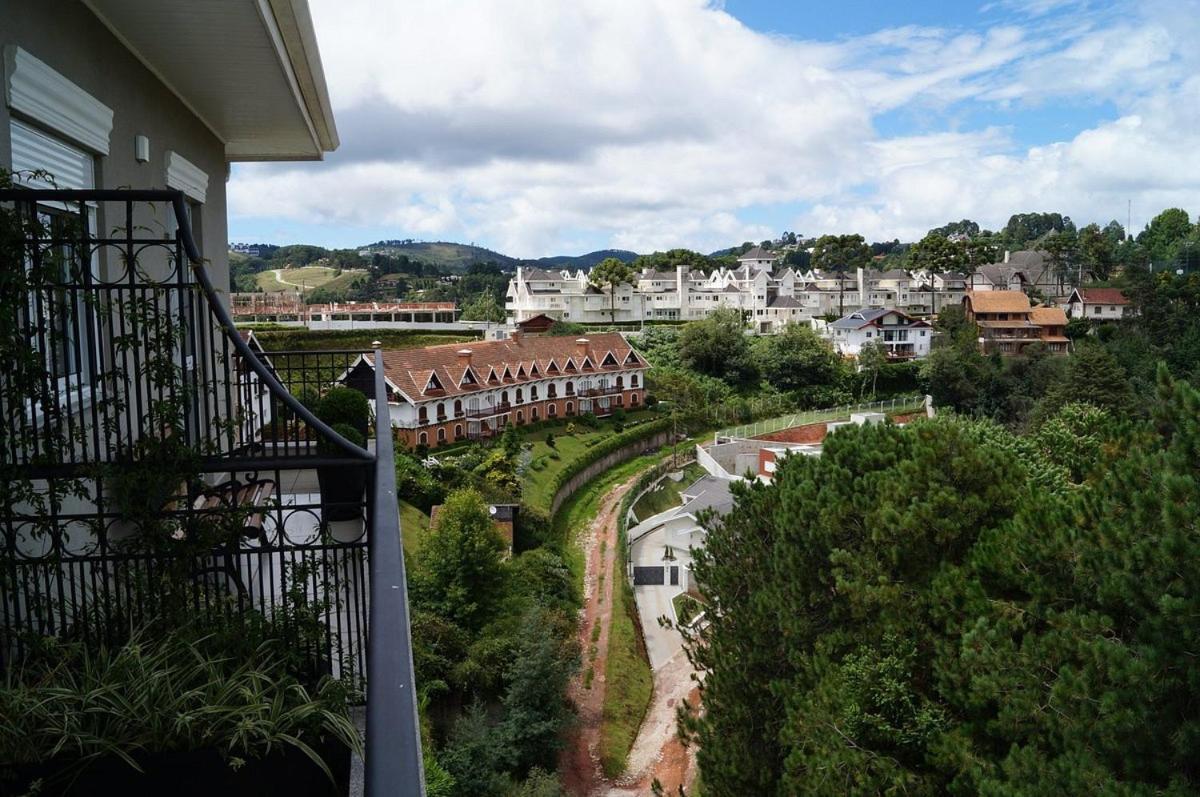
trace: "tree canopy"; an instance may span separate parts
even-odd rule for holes
[[[1200,592],[1200,475],[1193,455],[1200,445],[1200,392],[1162,375],[1153,421],[1125,427],[1094,409],[1067,406],[1034,437],[1020,438],[989,422],[944,418],[910,425],[851,427],[828,437],[821,457],[788,457],[778,467],[773,485],[736,486],[737,508],[721,520],[710,520],[706,546],[696,554],[695,574],[709,600],[709,628],[689,651],[705,672],[702,715],[685,723],[696,742],[705,789],[718,794],[1194,794],[1200,787],[1200,726],[1191,708],[1200,698],[1198,667]],[[1065,449],[1073,462],[1049,456]]]

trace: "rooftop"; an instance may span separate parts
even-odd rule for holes
[[[1027,295],[1020,291],[971,291],[964,297],[964,302],[968,304],[971,311],[977,313],[1028,313],[1032,309]]]

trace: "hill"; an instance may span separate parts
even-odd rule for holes
[[[608,258],[612,257],[627,263],[631,262],[638,257],[637,253],[626,250],[604,249],[577,256],[559,256],[543,257],[530,262],[546,268],[589,268]]]
[[[293,268],[273,269],[262,271],[255,276],[258,287],[265,292],[298,291],[308,292],[319,287],[333,289],[344,283],[348,285],[354,282],[356,277],[365,277],[368,273],[364,270],[347,269],[343,270],[321,266],[305,266]]]
[[[361,248],[371,253],[397,256],[401,255],[454,272],[464,272],[468,266],[478,263],[494,262],[504,268],[516,268],[517,259],[483,247],[450,242],[420,242],[408,240],[378,241]]]

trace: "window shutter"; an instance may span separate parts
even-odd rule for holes
[[[41,170],[53,176],[53,183],[45,179],[31,179],[26,175],[22,177],[21,183],[31,188],[52,188],[84,190],[94,188],[94,161],[90,154],[17,120],[11,121],[12,168],[13,172]]]

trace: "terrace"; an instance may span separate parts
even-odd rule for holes
[[[375,427],[366,445],[358,446],[317,417],[296,395],[319,396],[363,351],[256,353],[237,332],[194,243],[182,194],[176,190],[0,190],[0,210],[19,223],[11,255],[26,263],[5,319],[6,353],[14,361],[0,373],[0,409],[5,416],[0,497],[0,669],[18,668],[41,637],[65,637],[89,644],[116,641],[123,627],[163,620],[162,608],[181,596],[189,617],[212,620],[253,614],[288,625],[298,604],[315,608],[320,633],[307,638],[302,652],[314,667],[365,691],[365,788],[368,795],[420,795],[424,790],[387,393],[382,371],[359,389],[376,403]],[[362,475],[347,491],[329,488],[329,472]]]

